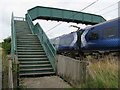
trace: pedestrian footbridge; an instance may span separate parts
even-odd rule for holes
[[[38,19],[51,20],[68,22],[81,23],[86,24],[90,24],[92,25],[103,22],[106,20],[101,16],[92,14],[69,10],[46,7],[38,6],[28,10],[26,16],[25,14],[25,18],[18,17],[14,17],[12,13],[12,17],[11,21],[12,33],[12,46],[11,44],[12,52],[11,50],[13,62],[15,62],[15,54],[18,58],[19,64],[19,76],[26,76],[45,75],[52,75],[56,73],[56,61],[55,59],[56,51],[54,47],[50,42],[44,31],[40,25],[39,23],[38,23],[34,25],[33,22],[34,20]]]

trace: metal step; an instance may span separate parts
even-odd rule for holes
[[[21,33],[25,33],[32,34],[30,30],[25,28],[22,28],[22,31],[20,27],[20,30],[18,27],[16,30],[16,34]]]
[[[21,29],[19,30],[18,28],[16,31],[16,34],[23,33],[33,34],[31,33],[32,32],[26,29],[23,29],[26,31],[21,31]]]
[[[41,72],[43,73],[22,73],[18,74],[21,76],[19,77],[24,76],[35,76],[48,75],[55,75],[55,72],[43,72],[45,73]]]
[[[31,66],[29,67],[34,66],[51,66],[51,64],[44,64],[42,65],[19,65],[19,67],[26,67]]]
[[[35,37],[33,38],[37,37],[37,35],[29,34],[25,34],[27,35],[17,36],[22,38],[26,38]]]
[[[41,43],[17,43],[17,45],[41,45]]]
[[[51,65],[47,65],[43,64],[43,65],[41,63],[40,65],[36,65],[32,66],[34,65],[30,66],[31,65],[27,66],[29,65],[20,66],[19,69],[31,69],[44,68],[51,68],[52,66]],[[42,66],[40,66],[41,64]]]
[[[28,39],[23,39],[19,38],[19,39],[16,40],[19,41],[39,41],[39,39],[34,39],[30,38]]]
[[[41,43],[38,41],[17,41],[17,43]]]
[[[37,49],[43,50],[43,47],[39,47],[41,46],[37,47],[17,47],[18,50],[39,50]]]
[[[15,25],[16,32],[17,31],[27,31],[31,29],[27,26],[23,25],[21,26]]]
[[[32,73],[30,72],[35,73],[40,73],[49,72],[53,72],[53,69],[46,69],[42,68],[41,70],[31,70],[33,71],[29,70],[21,71],[21,69],[19,73]]]
[[[30,34],[32,33],[28,33],[24,32],[25,33],[16,33],[17,36],[21,35],[25,35]]]
[[[34,39],[38,39],[38,37],[36,36],[32,36],[24,35],[26,36],[21,35],[23,36],[17,36],[17,39],[20,39],[18,38],[23,39],[29,39],[33,38]]]
[[[17,50],[17,52],[44,52],[44,50]]]
[[[46,53],[44,52],[17,52],[18,55],[46,55]]]
[[[33,34],[28,34],[26,35],[22,35],[22,37],[27,37],[30,36],[28,37],[32,36],[35,37],[33,36],[37,37],[37,35]]]
[[[18,55],[18,57],[27,58],[33,58],[36,57],[34,58],[41,57],[48,57],[45,55]]]
[[[36,47],[28,48],[30,47],[25,48],[17,47],[18,50],[43,50],[43,47]]]
[[[18,58],[19,61],[48,61],[48,60],[47,56],[46,58]]]
[[[53,70],[53,68],[39,68],[33,69],[35,68],[31,69],[20,69],[20,71],[38,71],[49,70]]]
[[[35,55],[41,54],[39,55],[46,54],[43,50],[43,52],[34,52],[30,51],[32,52],[17,52],[18,55],[24,55],[29,54],[27,55],[31,54],[29,55],[33,54],[37,54]]]
[[[17,45],[17,47],[39,47],[40,46],[41,48],[41,44],[39,45]]]
[[[50,62],[48,61],[19,61],[19,65],[37,65],[46,64],[50,64]]]
[[[47,67],[52,65],[50,64],[40,64],[38,65],[19,65],[19,67],[42,67],[47,66]]]
[[[29,63],[29,64],[38,63],[49,63],[49,61],[20,61],[20,64],[24,64]]]

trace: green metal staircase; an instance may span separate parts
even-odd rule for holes
[[[19,65],[19,76],[27,76],[42,75],[48,75],[55,74],[54,69],[53,69],[51,64],[43,48],[43,47],[40,42],[37,36],[37,35],[32,34],[32,33],[26,21],[16,20],[14,20],[14,22],[16,33],[15,31],[16,37],[16,53],[18,57]]]

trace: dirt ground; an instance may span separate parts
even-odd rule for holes
[[[72,88],[69,84],[57,76],[47,76],[43,77],[31,78],[21,78],[20,82],[20,86],[24,87],[25,88]]]

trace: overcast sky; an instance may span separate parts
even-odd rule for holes
[[[25,15],[27,12],[27,10],[36,6],[41,6],[52,7],[64,9],[79,11],[93,2],[97,0],[0,0],[0,42],[5,38],[11,36],[11,16],[12,12],[13,12],[15,16],[20,17],[25,17]],[[91,13],[101,15],[107,20],[109,20],[118,17],[118,9],[117,11],[118,6],[117,2],[120,0],[98,0],[95,4],[84,10],[83,12]],[[83,28],[87,26],[80,24],[68,23],[52,21],[39,20],[39,22],[43,29],[46,33],[47,34],[49,38],[51,38],[64,34],[74,31],[76,31],[76,28],[68,27],[71,25],[75,25],[79,26]],[[48,32],[45,31],[47,31],[59,23],[63,23],[62,24],[52,30]]]

